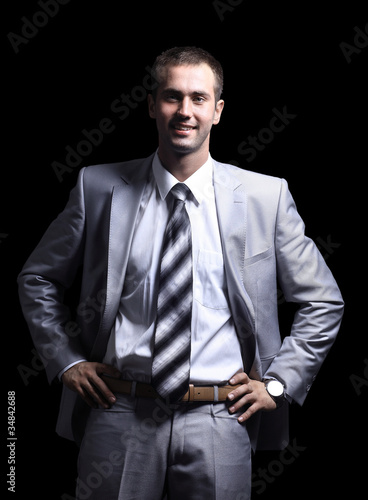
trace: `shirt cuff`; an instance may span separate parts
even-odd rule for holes
[[[79,363],[87,361],[88,360],[82,359],[76,361],[72,363],[71,363],[61,370],[58,374],[59,381],[61,381],[61,378],[64,373],[73,366]]]

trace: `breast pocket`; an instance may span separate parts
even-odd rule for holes
[[[194,298],[201,304],[206,307],[214,309],[223,309],[228,308],[227,294],[224,269],[223,258],[221,253],[208,251],[200,250],[198,254],[196,265],[196,275],[194,285]]]
[[[275,248],[271,247],[266,250],[262,252],[245,259],[245,264],[244,262],[245,267],[251,266],[255,264],[271,257],[274,253],[274,249]]]

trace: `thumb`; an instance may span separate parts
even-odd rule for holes
[[[103,374],[110,376],[114,378],[120,378],[121,376],[121,372],[115,367],[111,365],[102,363],[97,367],[97,373],[102,375]]]

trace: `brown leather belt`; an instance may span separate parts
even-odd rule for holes
[[[240,386],[241,384],[232,386],[228,385],[222,386],[195,386],[190,383],[189,389],[180,401],[181,402],[209,402],[226,401],[228,394]],[[137,397],[155,398],[159,398],[160,396],[150,384],[140,382],[136,382],[118,379],[102,375],[101,377],[111,391],[124,394],[133,395]]]

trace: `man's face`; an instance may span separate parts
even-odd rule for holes
[[[149,115],[156,120],[159,136],[159,147],[180,154],[188,154],[202,150],[209,150],[209,139],[211,127],[219,122],[224,103],[221,99],[216,103],[214,87],[215,83],[215,77],[210,67],[206,64],[194,65],[170,66],[165,68],[161,76],[161,82],[158,88],[155,102],[150,94],[149,99]]]

